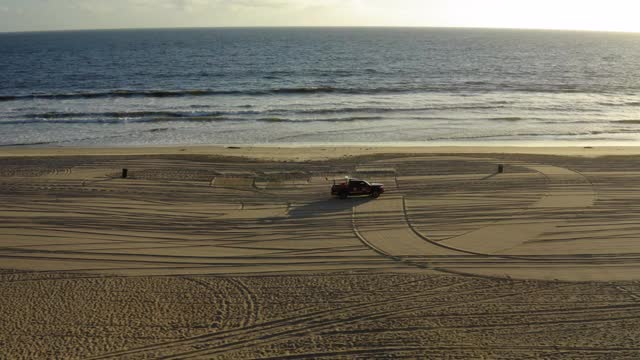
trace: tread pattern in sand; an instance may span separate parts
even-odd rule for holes
[[[454,255],[456,252],[434,245],[426,241],[409,228],[405,218],[403,208],[403,197],[385,197],[375,201],[369,201],[361,205],[354,207],[354,228],[369,245],[382,253],[392,257],[400,258],[421,255]]]
[[[541,164],[537,161],[467,156],[433,156],[359,160],[346,167],[344,160],[331,164],[236,163],[219,159],[133,159],[67,160],[52,164],[55,169],[71,169],[55,175],[30,178],[2,177],[0,190],[7,206],[0,214],[6,220],[0,230],[0,255],[10,267],[126,274],[186,274],[285,271],[356,269],[400,269],[432,267],[481,275],[522,276],[528,268],[533,278],[544,272],[543,278],[590,279],[586,266],[598,266],[593,278],[621,278],[623,268],[635,269],[637,231],[633,225],[639,214],[629,204],[638,193],[627,185],[635,179],[632,173],[606,172],[592,164]],[[329,172],[355,173],[358,169],[395,170],[394,177],[373,174],[370,180],[386,182],[388,191],[380,200],[354,198],[344,202],[328,198]],[[246,185],[233,188],[211,186],[209,175],[216,174],[222,178],[247,180]],[[132,179],[100,178],[117,167],[130,167]],[[263,188],[247,184],[260,177],[267,180]],[[581,266],[558,275],[558,268],[570,264]],[[506,164],[506,174],[495,174],[497,162]],[[32,162],[42,167],[42,174],[53,173],[44,162]],[[95,180],[81,184],[91,173]],[[611,241],[615,241],[617,253],[611,252]],[[637,272],[631,270],[626,277],[634,279]]]
[[[555,158],[396,157],[379,162],[375,159],[297,164],[199,158],[101,159],[50,160],[11,163],[40,176],[18,176],[13,169],[0,178],[0,200],[6,205],[0,212],[0,358],[198,359],[282,358],[569,358],[639,358],[640,303],[638,234],[640,170],[632,160],[608,161]],[[328,174],[353,174],[357,168],[396,168],[399,181],[383,179],[390,189],[381,199],[355,198],[344,201],[328,198]],[[267,182],[263,188],[211,188],[209,175],[243,171],[270,176],[301,171],[310,179]],[[133,178],[81,183],[89,175],[97,179],[120,167],[130,167]],[[493,174],[497,162],[507,163],[507,174]],[[530,279],[597,280],[602,282],[539,281]],[[526,229],[548,223],[553,227],[532,233]]]

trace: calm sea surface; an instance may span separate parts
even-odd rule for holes
[[[635,146],[640,138],[640,34],[624,34],[536,31],[439,29],[201,29],[179,30],[100,31],[0,34],[0,145],[112,146],[117,145],[227,144],[410,143],[433,144],[602,144],[621,143]]]

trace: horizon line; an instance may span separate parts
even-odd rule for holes
[[[640,31],[608,30],[584,29],[544,28],[530,28],[467,26],[410,26],[388,25],[313,25],[309,26],[305,25],[268,25],[266,26],[197,26],[193,27],[189,26],[165,27],[142,27],[134,28],[128,27],[116,28],[88,28],[68,29],[34,30],[0,31],[0,34],[18,34],[41,33],[89,32],[108,31],[163,30],[173,30],[240,29],[439,29],[462,30],[501,30],[524,31],[546,31],[569,32],[604,33],[629,34],[640,34]]]

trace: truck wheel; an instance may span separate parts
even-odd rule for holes
[[[380,192],[378,191],[374,191],[371,193],[371,197],[375,199],[379,198],[380,194]]]
[[[348,197],[348,193],[344,191],[339,193],[339,198],[342,199],[347,199]]]

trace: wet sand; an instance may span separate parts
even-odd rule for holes
[[[347,357],[554,358],[638,358],[637,338],[640,332],[640,230],[640,159],[637,148],[557,149],[511,148],[204,148],[71,149],[4,149],[0,154],[0,292],[0,358],[343,358]],[[387,191],[378,201],[369,198],[333,199],[327,194],[331,183],[349,174],[385,184]],[[128,179],[121,179],[121,168],[128,168]],[[495,171],[503,163],[505,173]]]

